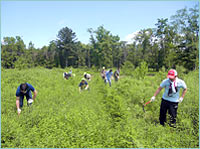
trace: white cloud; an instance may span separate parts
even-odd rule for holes
[[[134,42],[135,35],[136,36],[139,32],[140,31],[135,31],[137,32],[134,32],[130,34],[127,35],[124,40],[125,42],[126,40],[127,44],[130,44]]]
[[[126,40],[127,44],[131,44],[135,41],[135,37],[139,34],[139,31],[135,31],[137,32],[134,32],[130,34],[127,35],[124,40],[125,42]],[[157,39],[159,38],[153,36],[151,39],[150,43],[153,44],[153,42],[157,42],[161,39]],[[151,33],[149,31],[148,30],[146,33],[147,35]],[[138,42],[135,43],[138,44]]]

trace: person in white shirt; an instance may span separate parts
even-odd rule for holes
[[[164,125],[166,121],[166,114],[168,110],[170,117],[170,124],[168,124],[172,127],[176,127],[176,120],[177,114],[178,104],[182,102],[186,93],[187,89],[185,82],[177,77],[178,74],[177,74],[176,70],[172,69],[171,68],[168,72],[167,79],[163,80],[159,87],[154,94],[155,95],[151,98],[151,102],[155,100],[155,97],[159,94],[163,87],[164,89],[165,87],[164,95],[163,93],[160,109],[160,114],[159,121],[160,119],[160,124],[164,126]],[[180,89],[183,88],[183,91],[181,97],[179,97]]]
[[[91,75],[85,72],[84,73],[84,78],[88,80],[89,81],[91,81]]]

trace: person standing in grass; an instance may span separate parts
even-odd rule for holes
[[[116,82],[119,80],[119,76],[120,72],[119,67],[114,73],[114,78]]]
[[[19,85],[16,91],[16,104],[18,115],[21,113],[21,109],[23,106],[24,95],[25,97],[26,95],[27,104],[28,106],[32,104],[35,99],[36,99],[37,93],[36,89],[30,84],[28,83],[22,83],[21,85],[20,83],[20,87]],[[32,99],[32,95],[31,91],[32,91],[34,95]]]
[[[105,73],[106,75],[106,70],[104,66],[101,72],[101,76],[104,81],[106,76]]]
[[[111,78],[113,74],[112,69],[110,69],[110,70],[106,72],[106,76],[105,83],[108,83],[109,81],[109,85],[111,88]]]
[[[163,93],[160,109],[160,114],[159,121],[160,119],[160,124],[164,126],[166,121],[166,114],[168,110],[168,112],[170,116],[170,121],[169,125],[172,127],[176,127],[176,120],[177,114],[178,104],[182,102],[186,93],[187,89],[185,82],[177,77],[178,74],[177,74],[176,70],[172,69],[168,71],[167,79],[163,80],[159,87],[154,94],[155,95],[151,98],[151,102],[155,100],[155,97],[159,94],[163,87],[164,89],[165,87],[164,95]],[[179,93],[181,88],[183,88],[183,91],[181,97],[179,97]]]
[[[89,86],[85,78],[82,78],[80,83],[79,86],[79,92],[83,91],[84,90],[89,90]]]

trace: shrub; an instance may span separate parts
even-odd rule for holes
[[[135,68],[133,64],[129,61],[126,61],[123,66],[122,69],[122,74],[129,75],[133,76],[131,75],[133,75],[133,72]]]

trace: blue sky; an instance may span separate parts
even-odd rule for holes
[[[120,38],[120,40],[126,41],[130,40],[132,34],[142,29],[151,28],[155,27],[158,18],[166,18],[170,19],[170,16],[174,15],[176,11],[185,7],[189,8],[194,6],[199,1],[1,1],[1,42],[3,39],[3,37],[10,37],[21,36],[21,37],[27,46],[31,40],[36,48],[40,48],[45,45],[49,45],[50,40],[55,40],[59,30],[66,26],[73,30],[76,34],[78,40],[85,44],[89,43],[89,39],[90,35],[87,31],[88,28],[93,28],[95,31],[100,25],[104,25],[104,28],[109,31],[114,35],[118,35]]]

